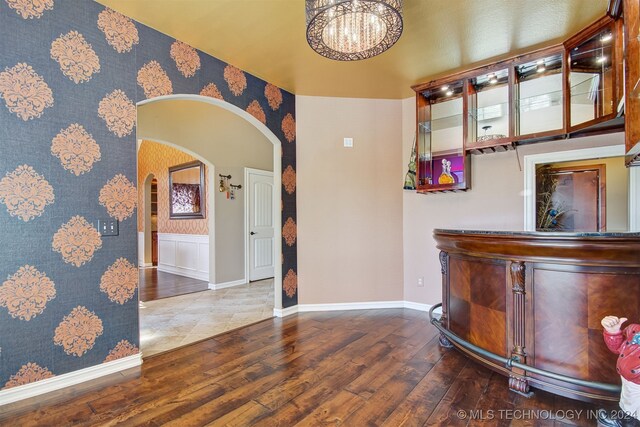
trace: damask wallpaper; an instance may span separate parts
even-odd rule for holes
[[[282,142],[283,278],[283,306],[297,305],[295,96],[193,48],[89,0],[0,0],[0,237],[0,388],[14,387],[139,353],[137,259],[135,103],[155,96],[186,93],[217,97],[244,109],[267,125]],[[97,219],[118,218],[120,236],[101,236],[97,229]]]
[[[157,232],[162,233],[208,235],[208,219],[189,219],[169,220],[169,198],[168,171],[169,167],[193,161],[197,159],[182,151],[167,145],[144,140],[138,151],[138,219],[138,231],[144,231],[144,183],[149,174],[153,174],[158,181],[158,203]],[[210,215],[209,202],[209,197],[205,197],[206,215]],[[211,188],[206,188],[206,195],[210,193]],[[209,173],[205,165],[205,175]]]

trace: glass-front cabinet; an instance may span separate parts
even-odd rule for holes
[[[516,107],[515,134],[519,139],[536,138],[547,136],[551,133],[562,133],[564,128],[563,97],[563,82],[562,51],[555,54],[542,56],[516,65],[513,69],[515,76],[514,90]]]
[[[466,119],[464,115],[465,107],[464,80],[440,84],[417,92],[418,136],[418,160],[417,171],[419,192],[434,191],[447,191],[464,190],[468,188],[466,152],[464,144]]]
[[[569,124],[572,130],[578,128],[615,117],[617,111],[615,87],[618,76],[615,69],[615,65],[621,62],[621,58],[616,58],[616,44],[617,40],[614,22],[592,30],[579,39],[573,40],[567,45],[568,63],[569,108],[570,120]]]
[[[467,143],[468,149],[474,149],[506,140],[512,136],[510,117],[511,105],[509,101],[510,96],[509,81],[509,70],[506,68],[480,74],[469,79],[468,84],[468,93],[469,129]]]
[[[635,82],[636,90],[632,93],[626,87],[626,107],[620,102],[623,96],[623,79],[629,80],[627,71],[623,74],[622,23],[606,15],[563,43],[462,72],[413,87],[417,97],[417,183],[419,192],[467,190],[470,186],[470,169],[469,154],[490,153],[511,149],[520,144],[570,138],[591,134],[622,131],[626,125],[629,133],[629,122],[634,117],[640,117],[640,104],[640,61],[632,56],[639,75]],[[630,160],[640,163],[640,142],[634,149],[627,153],[636,156]],[[637,36],[639,23],[630,31]],[[639,141],[640,136],[634,136],[632,140]],[[640,15],[636,7],[636,19]],[[623,109],[626,119],[621,116]]]

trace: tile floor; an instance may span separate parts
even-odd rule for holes
[[[248,284],[220,290],[211,290],[146,302],[140,302],[140,320],[141,350],[144,357],[163,352],[265,319],[273,317],[274,299],[274,289],[273,278]]]

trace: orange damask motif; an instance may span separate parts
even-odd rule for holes
[[[88,133],[81,124],[73,123],[53,138],[51,148],[52,155],[59,158],[64,169],[69,171],[77,176],[90,171],[94,163],[101,159],[100,147],[89,133]]]
[[[231,65],[227,65],[224,70],[224,78],[228,85],[231,92],[236,96],[241,95],[247,86],[247,82],[246,77],[243,71]]]
[[[37,363],[29,362],[27,364],[22,366],[17,373],[11,376],[4,387],[6,389],[23,385],[32,383],[56,376],[45,367],[40,367]]]
[[[92,349],[98,336],[102,335],[103,331],[103,324],[100,318],[94,313],[83,306],[78,306],[72,310],[70,314],[64,317],[62,321],[55,330],[54,343],[56,345],[62,346],[66,354],[80,357],[88,351]]]
[[[264,111],[260,105],[256,100],[253,100],[249,105],[246,110],[249,113],[257,119],[264,124],[266,124],[266,116]]]
[[[200,95],[205,96],[207,96],[222,100],[224,99],[221,93],[217,87],[214,83],[209,83],[200,91]]]
[[[87,43],[82,35],[76,31],[70,31],[69,33],[62,35],[52,42],[50,52],[51,58],[57,61],[63,74],[76,83],[76,84],[89,81],[94,73],[100,72],[100,65],[98,56],[92,48],[91,44]]]
[[[9,7],[13,9],[24,19],[40,18],[43,14],[45,10],[53,10],[54,0],[5,0]]]
[[[196,71],[200,69],[201,64],[199,55],[195,49],[185,43],[176,40],[171,46],[170,51],[170,56],[175,62],[178,69],[184,77],[190,77],[194,76]]]
[[[137,82],[142,88],[147,98],[151,98],[159,96],[172,94],[173,90],[172,83],[166,73],[158,62],[153,60],[146,64],[138,71],[137,78]]]
[[[18,269],[18,271],[7,279],[0,287],[0,306],[7,308],[9,313],[13,318],[28,321],[40,314],[45,310],[47,302],[52,300],[56,295],[55,284],[45,274],[39,271],[35,267],[28,265],[24,265]]]
[[[0,75],[0,91],[7,107],[10,111],[25,121],[40,117],[45,109],[54,105],[53,93],[42,77],[35,72],[31,66],[25,63],[19,63],[11,68],[6,68]]]
[[[134,355],[139,353],[138,347],[132,344],[126,340],[121,340],[109,353],[103,362],[108,362],[129,356]]]
[[[293,269],[289,269],[283,280],[283,289],[288,297],[291,298],[296,294],[297,290],[297,275]]]
[[[295,222],[290,216],[286,221],[283,227],[282,232],[282,236],[285,240],[285,242],[288,246],[292,246],[295,244],[297,236],[297,227]]]
[[[99,103],[98,114],[106,123],[108,129],[119,137],[123,137],[129,135],[132,131],[136,122],[136,108],[133,102],[129,99],[124,91],[117,89],[104,97]]]
[[[119,258],[112,264],[102,276],[100,284],[100,290],[107,294],[110,301],[118,303],[122,305],[134,296],[138,283],[138,272],[137,268],[124,258]]]
[[[99,203],[106,208],[109,215],[121,221],[131,216],[135,209],[137,201],[137,191],[133,184],[122,174],[118,174],[104,185],[100,191],[99,198]]]
[[[12,216],[16,216],[26,222],[42,214],[47,205],[54,203],[54,195],[53,188],[43,176],[39,174],[30,165],[22,165],[17,167],[14,171],[7,173],[5,177],[0,180],[0,203],[4,203],[7,207],[8,213]]]
[[[134,44],[139,44],[139,37],[137,29],[133,21],[129,18],[111,9],[107,8],[98,15],[97,26],[104,33],[107,43],[110,45],[119,53],[130,52]]]
[[[275,111],[279,108],[283,100],[282,93],[280,89],[276,86],[272,84],[268,83],[265,87],[264,94],[266,98],[271,109]]]
[[[282,120],[281,128],[288,142],[293,142],[295,138],[296,134],[296,128],[295,121],[292,115],[289,112]]]
[[[295,190],[296,186],[296,173],[294,169],[289,165],[284,171],[282,175],[282,183],[285,189],[288,194],[292,194]]]
[[[102,248],[102,243],[100,235],[96,229],[82,216],[73,216],[70,221],[66,223],[54,234],[52,244],[53,250],[61,254],[66,263],[70,263],[78,267],[91,260],[96,250]]]

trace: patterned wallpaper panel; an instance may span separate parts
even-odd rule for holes
[[[245,72],[89,0],[0,0],[0,265],[0,388],[14,387],[138,353],[139,340],[137,292],[137,187],[135,127],[137,101],[166,94],[198,94],[222,99],[249,112],[265,124],[282,142],[282,237],[283,306],[297,305],[295,96]],[[97,219],[118,218],[120,236],[100,236],[97,230]]]
[[[144,202],[145,192],[144,183],[149,174],[153,174],[158,181],[158,203],[157,232],[162,233],[189,234],[208,235],[208,219],[169,219],[169,176],[168,171],[169,167],[193,161],[197,159],[182,151],[166,145],[149,141],[143,141],[138,152],[138,231],[144,231]],[[208,217],[211,212],[209,208],[209,194],[211,190],[206,184],[206,206],[205,213]],[[208,170],[205,165],[205,181],[206,183]]]

